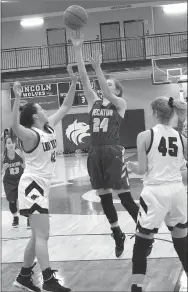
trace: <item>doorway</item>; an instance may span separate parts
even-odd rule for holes
[[[126,59],[128,60],[141,59],[145,59],[145,43],[144,34],[145,36],[144,21],[142,20],[134,20],[132,21],[124,21],[124,33],[125,41]]]
[[[101,23],[100,26],[100,32],[102,45],[104,48],[102,55],[103,55],[103,62],[111,62],[115,61],[116,62],[121,60],[122,58],[121,44],[120,35],[120,26],[119,22],[113,22],[109,23]]]
[[[66,36],[66,32],[65,28],[60,28],[56,29],[47,29],[47,43],[49,47],[48,46],[49,59],[49,63],[50,67],[56,67],[64,65],[68,64],[67,63],[67,53]]]

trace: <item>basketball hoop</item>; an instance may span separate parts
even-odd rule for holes
[[[178,76],[170,76],[169,74],[168,79],[171,85],[172,84],[178,84],[178,83],[180,79],[180,77]]]

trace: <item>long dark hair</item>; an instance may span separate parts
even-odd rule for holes
[[[7,146],[6,148],[7,140],[10,139],[11,139],[12,143],[16,144],[16,137],[13,135],[9,135],[11,134],[7,135],[4,141],[4,157],[7,156]]]
[[[36,104],[34,103],[27,103],[26,106],[25,104],[21,110],[20,115],[20,124],[25,127],[27,128],[31,128],[32,127],[34,123],[33,114],[36,114],[37,112]]]

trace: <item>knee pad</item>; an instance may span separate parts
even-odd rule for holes
[[[9,208],[12,214],[18,213],[17,212],[17,202],[15,201],[11,202],[9,202]]]
[[[110,224],[112,224],[118,221],[117,213],[113,203],[113,198],[111,193],[103,195],[101,195],[99,196],[101,200],[101,204],[104,212],[106,216],[107,217]]]
[[[136,235],[135,239],[135,243],[133,249],[133,255],[132,259],[133,265],[133,274],[144,274],[146,273],[147,263],[147,257],[151,252],[152,247],[153,239],[142,238],[142,237]]]

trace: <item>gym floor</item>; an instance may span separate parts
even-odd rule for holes
[[[56,174],[53,180],[50,195],[50,221],[51,227],[49,245],[49,251],[51,263],[51,267],[58,270],[57,276],[65,286],[69,287],[74,291],[130,291],[131,283],[131,261],[134,238],[131,238],[135,230],[135,224],[130,216],[122,207],[118,198],[114,194],[114,202],[118,212],[120,226],[127,236],[124,253],[120,259],[116,259],[114,252],[114,242],[111,236],[111,230],[102,210],[99,199],[91,188],[86,166],[87,156],[72,156],[68,157],[58,157],[56,170]],[[187,280],[172,244],[169,232],[165,225],[162,225],[158,233],[155,237],[155,244],[152,252],[148,260],[148,267],[147,276],[144,283],[144,291],[158,292],[167,291],[187,291]],[[22,265],[24,249],[28,240],[31,231],[27,229],[27,225],[26,218],[20,216],[20,226],[16,229],[12,229],[12,217],[8,210],[8,204],[2,191],[2,292],[20,291],[11,285],[17,275]],[[133,198],[138,202],[139,196],[142,189],[142,177],[130,174],[130,181]],[[34,280],[37,285],[41,286],[41,273],[38,263],[34,269]],[[126,160],[136,160],[136,154],[134,150],[128,150],[126,156]]]

